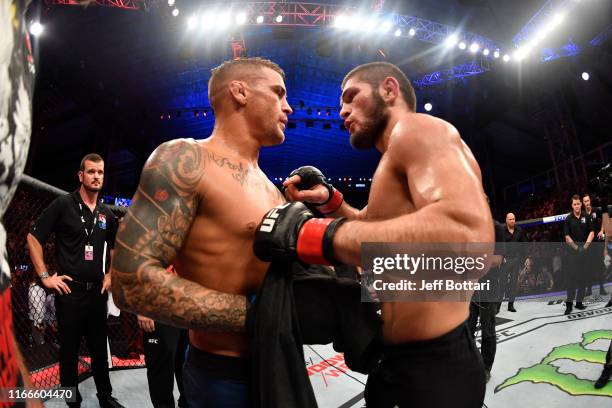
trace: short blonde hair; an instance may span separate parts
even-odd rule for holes
[[[238,73],[242,74],[245,70],[249,70],[265,68],[271,69],[279,74],[285,80],[285,73],[279,65],[270,60],[258,57],[252,57],[250,58],[240,58],[226,61],[211,70],[211,76],[208,83],[208,98],[213,110],[218,106],[218,99],[215,95],[219,90],[220,86],[229,79],[232,75],[237,76]]]
[[[103,162],[103,159],[99,154],[95,153],[89,153],[82,158],[80,165],[80,171],[84,171],[85,169],[85,161],[91,161],[96,163]]]

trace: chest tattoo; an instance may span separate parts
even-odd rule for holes
[[[279,200],[284,202],[284,198],[279,190],[266,180],[262,178],[254,172],[247,168],[240,162],[236,163],[231,161],[227,158],[218,156],[211,152],[207,152],[208,158],[220,168],[226,168],[230,170],[232,178],[238,182],[243,187],[247,187],[264,192],[270,198],[275,201]]]

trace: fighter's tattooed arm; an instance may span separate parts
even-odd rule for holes
[[[114,300],[120,308],[180,327],[204,329],[210,331],[243,331],[247,302],[244,296],[226,294],[206,288],[198,284],[174,275],[166,271],[187,237],[198,208],[200,197],[197,189],[206,173],[206,155],[196,142],[185,140],[176,140],[160,145],[144,166],[139,185],[131,205],[117,235],[112,266],[112,291]]]

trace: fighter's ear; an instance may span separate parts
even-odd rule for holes
[[[79,182],[82,183],[83,183],[83,176],[84,172],[81,170],[79,170],[77,174],[78,174]]]
[[[400,87],[399,83],[396,78],[389,76],[382,81],[381,86],[382,97],[385,101],[390,102],[395,100],[399,97],[400,93]]]
[[[233,80],[228,85],[230,94],[235,101],[241,106],[245,106],[247,102],[246,89],[246,84],[242,81]]]

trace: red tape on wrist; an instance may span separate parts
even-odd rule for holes
[[[318,211],[325,215],[333,213],[339,209],[343,202],[343,195],[341,192],[334,188],[334,192],[330,200],[325,204],[316,207]]]
[[[312,218],[303,225],[298,235],[297,246],[297,252],[299,259],[306,263],[311,264],[331,265],[331,262],[326,259],[323,254],[323,240],[326,230],[330,223],[334,221],[334,218]]]

